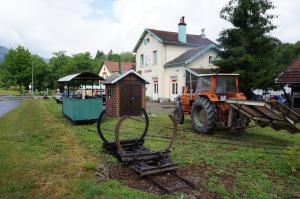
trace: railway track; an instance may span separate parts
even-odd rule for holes
[[[161,191],[162,194],[173,194],[185,192],[186,193],[197,190],[197,188],[196,184],[195,184],[189,180],[180,176],[175,172],[169,172],[167,173],[152,175],[145,176],[144,178],[150,182]]]
[[[232,151],[233,150],[239,150],[239,147],[250,148],[262,149],[265,150],[260,152],[265,154],[280,155],[288,155],[286,154],[281,152],[281,151],[286,149],[287,145],[283,145],[275,146],[273,144],[269,144],[264,142],[257,142],[254,144],[238,139],[233,139],[217,137],[218,138],[220,138],[220,141],[215,141],[208,139],[203,140],[196,138],[188,138],[189,141],[191,141],[194,143],[201,142],[201,148],[206,147],[210,147],[210,144],[220,144],[219,148],[226,150]],[[185,143],[183,142],[188,139],[184,135],[184,131],[185,132],[195,133],[191,130],[190,130],[178,128],[177,137],[178,137],[177,142],[178,143]],[[149,134],[146,136],[148,140],[163,142],[169,143],[169,138],[165,136],[155,135],[149,135]],[[108,133],[109,131],[112,136],[114,134],[113,130],[105,129],[104,130]],[[91,132],[96,132],[96,130],[92,129],[84,128],[87,130]],[[168,127],[164,127],[168,129],[170,128]],[[203,138],[202,135],[201,138]]]

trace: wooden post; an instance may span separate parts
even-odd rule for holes
[[[92,98],[93,96],[93,83],[94,83],[92,79]]]
[[[86,85],[87,81],[85,79],[85,100],[87,95],[86,90]]]
[[[69,97],[69,90],[70,82],[67,83],[68,91],[68,99]]]

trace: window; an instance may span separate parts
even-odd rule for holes
[[[236,78],[234,77],[218,77],[216,87],[216,93],[223,93],[232,92],[236,92],[236,86],[235,82]]]
[[[158,94],[158,82],[156,82],[158,81],[154,82],[153,86],[154,84],[154,93],[157,94]]]
[[[213,57],[211,56],[209,56],[209,64],[213,64]]]
[[[178,83],[176,82],[172,82],[172,94],[178,94]]]
[[[144,55],[142,53],[140,56],[140,65],[143,66],[144,64]]]
[[[153,65],[156,65],[157,63],[157,51],[153,51]]]
[[[196,89],[196,93],[199,93],[205,91],[210,91],[211,83],[211,77],[209,76],[202,76],[204,77],[199,77],[198,80]]]

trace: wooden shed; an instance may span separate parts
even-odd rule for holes
[[[142,115],[142,109],[145,109],[145,84],[150,83],[132,69],[122,74],[117,73],[107,78],[105,82],[104,81],[106,96],[106,114],[110,116],[117,117],[128,115]]]
[[[286,96],[292,109],[293,109],[298,112],[300,112],[300,54],[279,76],[275,79],[275,83],[278,83],[282,85],[282,89],[284,85],[287,84],[291,87],[291,95],[290,97],[285,93]]]

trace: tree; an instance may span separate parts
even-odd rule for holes
[[[95,57],[96,60],[104,60],[105,56],[104,52],[102,51],[100,51],[98,50]]]
[[[10,49],[6,55],[2,64],[2,75],[3,81],[11,85],[18,85],[19,87],[20,92],[21,92],[23,87],[27,87],[31,82],[31,73],[32,65],[31,54],[28,49],[25,48],[21,46],[19,46],[15,49]]]
[[[107,57],[107,58],[110,62],[112,60],[112,56],[113,52],[112,49],[111,49],[108,54]]]
[[[71,58],[67,55],[66,56],[66,51],[60,51],[58,52],[54,52],[53,55],[54,55],[49,61],[49,72],[50,74],[48,76],[49,87],[51,88],[55,88],[57,84],[57,80],[62,77],[71,73],[73,69],[70,62]]]
[[[121,61],[124,62],[133,62],[131,63],[135,62],[135,54],[134,54],[130,52],[123,52],[119,55],[121,56]]]
[[[32,55],[31,59],[32,59],[34,75],[34,85],[36,89],[40,90],[45,89],[50,87],[51,85],[47,80],[50,73],[48,66],[44,60],[40,57],[37,55]]]
[[[272,54],[279,42],[276,38],[270,36],[269,33],[277,27],[272,24],[272,19],[277,16],[268,13],[269,10],[274,9],[273,3],[269,0],[230,0],[228,4],[221,10],[220,15],[221,18],[231,23],[233,27],[222,31],[218,40],[222,49],[219,53],[221,59],[215,63],[220,66],[221,72],[235,72],[241,74],[240,81],[240,86],[247,96],[249,95],[252,88],[257,88],[261,87],[265,88],[273,82],[270,72],[273,65]]]
[[[97,65],[97,62],[94,61],[91,56],[89,52],[84,52],[86,53],[81,53],[73,55],[71,59],[71,63],[73,70],[73,72],[83,72],[88,71],[92,72],[96,69]]]

